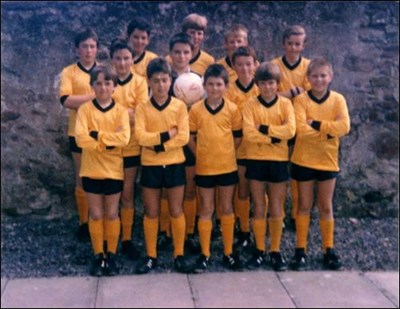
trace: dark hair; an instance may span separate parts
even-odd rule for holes
[[[228,73],[222,64],[211,64],[206,70],[204,74],[204,85],[209,77],[220,77],[225,81],[223,82],[227,85],[229,81]]]
[[[138,17],[137,17],[130,22],[127,28],[127,31],[128,39],[132,33],[136,29],[146,32],[149,37],[150,35],[151,30],[151,26],[144,18]]]
[[[257,60],[257,59],[255,51],[252,47],[248,46],[241,46],[241,47],[236,48],[232,55],[232,63],[234,64],[237,57],[243,56],[248,57],[253,57],[255,63]]]
[[[302,26],[298,25],[293,25],[295,26],[290,26],[284,30],[282,42],[284,44],[286,39],[287,39],[292,35],[304,35],[304,39],[303,43],[305,43],[307,39],[306,33],[304,28]]]
[[[75,40],[74,40],[76,49],[77,48],[79,48],[80,43],[90,38],[91,38],[96,41],[96,44],[97,48],[99,44],[98,40],[98,37],[95,31],[91,28],[86,28],[86,29],[80,32],[75,36]]]
[[[90,85],[92,85],[93,86],[98,77],[100,73],[104,74],[105,80],[112,80],[115,87],[117,84],[117,74],[114,67],[111,64],[107,63],[109,64],[99,65],[93,68],[93,69],[90,73]]]
[[[255,73],[255,79],[256,85],[259,81],[276,80],[278,84],[280,81],[280,73],[279,66],[273,63],[269,62],[264,62],[260,64]]]
[[[176,45],[174,44],[180,43],[189,45],[192,51],[194,50],[194,45],[191,36],[188,35],[188,34],[181,32],[182,33],[178,33],[172,36],[169,42],[169,50],[172,51],[173,47]]]
[[[132,49],[126,40],[121,38],[117,38],[112,41],[110,49],[110,58],[113,58],[114,53],[117,51],[125,49],[129,50],[129,51],[132,55],[133,58],[133,51]]]
[[[147,78],[151,79],[152,76],[157,73],[165,73],[172,77],[172,70],[170,64],[163,58],[161,56],[150,61],[148,65],[146,70]]]

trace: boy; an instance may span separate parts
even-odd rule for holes
[[[152,97],[147,102],[137,106],[135,116],[135,134],[137,139],[142,147],[141,155],[142,165],[141,181],[145,211],[143,223],[147,257],[137,263],[136,273],[143,274],[148,272],[157,266],[157,245],[158,223],[160,208],[161,191],[164,187],[168,197],[169,212],[171,216],[171,225],[174,248],[174,257],[175,267],[178,272],[187,273],[190,269],[184,257],[185,219],[182,208],[184,194],[185,176],[183,146],[188,143],[189,137],[188,116],[186,106],[183,102],[173,97],[169,96],[168,92],[170,88],[172,72],[170,66],[164,58],[156,58],[151,61],[147,68],[148,83],[152,92]]]
[[[136,106],[148,100],[148,89],[146,80],[137,74],[132,74],[130,70],[133,63],[133,51],[126,41],[117,39],[113,41],[110,50],[110,55],[118,77],[117,84],[113,97],[117,104],[120,104],[128,109],[130,120],[131,137],[128,145],[123,149],[124,165],[124,184],[121,198],[122,202],[122,206],[120,210],[122,230],[122,252],[132,259],[138,258],[139,254],[132,242],[132,230],[134,218],[134,188],[137,170],[140,163],[140,146],[134,135],[134,116]]]
[[[266,209],[265,196],[265,184],[269,185],[268,190],[270,217],[268,221],[270,240],[270,250],[269,259],[274,271],[282,271],[287,269],[287,264],[280,252],[280,245],[282,233],[283,217],[281,206],[285,199],[287,184],[289,177],[287,166],[289,157],[287,141],[295,135],[295,118],[292,103],[286,98],[277,95],[277,90],[280,79],[280,72],[277,65],[265,62],[258,67],[255,76],[255,80],[259,88],[260,95],[252,98],[246,103],[243,113],[243,119],[244,139],[249,143],[246,149],[247,165],[246,176],[249,180],[252,199],[254,203],[254,213],[253,228],[256,244],[256,250],[252,258],[246,263],[249,268],[261,267],[265,260]]]
[[[280,82],[278,88],[278,93],[281,95],[293,100],[298,95],[305,91],[309,90],[311,87],[307,79],[306,72],[310,60],[300,56],[305,47],[306,41],[306,33],[303,27],[296,24],[285,29],[282,42],[284,50],[284,56],[273,59],[272,63],[278,64],[281,74]],[[292,179],[291,182],[292,207],[291,212],[291,222],[290,227],[295,228],[295,220],[297,212],[298,202],[298,189],[297,182]],[[295,139],[292,139],[289,143],[291,153]]]
[[[259,95],[259,90],[256,84],[255,85],[254,74],[257,60],[255,50],[248,46],[243,46],[238,48],[233,52],[232,59],[233,67],[238,77],[235,81],[231,81],[230,85],[226,93],[225,97],[229,100],[237,105],[242,114],[246,102],[252,97],[255,97]],[[240,231],[237,244],[241,249],[249,248],[251,243],[250,232],[250,224],[249,220],[250,210],[250,204],[248,188],[249,184],[245,177],[246,167],[246,140],[243,140],[240,146],[237,150],[236,155],[238,167],[239,183],[234,198],[234,209],[236,217],[239,218],[240,224]]]
[[[90,82],[95,94],[95,99],[81,106],[78,111],[76,125],[76,142],[83,149],[80,175],[89,205],[89,230],[95,256],[90,268],[90,276],[101,276],[104,272],[109,275],[114,275],[118,273],[118,269],[115,259],[120,231],[120,221],[118,215],[119,200],[123,186],[123,165],[122,148],[128,144],[130,136],[129,116],[126,107],[116,104],[112,98],[112,94],[117,83],[116,73],[112,66],[99,66],[91,72]],[[108,254],[104,255],[103,242],[107,241]]]
[[[204,41],[204,38],[207,26],[207,21],[206,17],[195,13],[192,13],[185,17],[182,23],[182,32],[187,34],[191,36],[194,46],[193,53],[193,57],[189,62],[191,70],[199,75],[203,76],[208,66],[214,63],[216,59],[209,54],[203,50],[200,49]]]
[[[150,24],[143,18],[137,17],[130,22],[127,28],[127,34],[128,40],[133,49],[134,53],[134,61],[132,67],[132,73],[137,74],[145,78],[146,78],[146,69],[149,62],[153,59],[157,57],[157,55],[150,51],[146,50],[146,47],[149,45],[151,28]]]
[[[237,79],[237,75],[232,65],[232,56],[235,49],[239,47],[248,45],[248,29],[244,25],[240,24],[234,24],[228,31],[225,35],[224,40],[224,46],[227,52],[227,56],[218,60],[217,63],[222,64],[227,71],[229,77],[229,81],[234,81]]]
[[[210,246],[212,226],[212,216],[214,209],[215,188],[219,186],[219,204],[221,208],[221,222],[224,250],[223,264],[229,269],[236,270],[241,267],[239,259],[232,254],[233,250],[234,218],[232,200],[236,183],[238,182],[237,167],[235,155],[235,150],[240,145],[242,133],[242,121],[240,112],[236,105],[223,98],[228,84],[228,74],[221,64],[213,64],[206,70],[204,78],[204,86],[207,93],[207,99],[198,102],[193,105],[189,113],[190,133],[191,131],[189,147],[196,155],[196,183],[200,197],[200,202],[198,228],[202,253],[197,260],[194,269],[196,273],[204,272],[209,267],[210,259]]]
[[[78,62],[68,66],[62,70],[60,84],[60,92],[59,90],[61,104],[69,110],[68,134],[69,140],[69,148],[71,152],[74,163],[75,177],[75,198],[78,210],[79,218],[79,227],[77,232],[77,236],[80,241],[89,240],[88,215],[89,210],[85,194],[82,188],[82,181],[79,175],[81,160],[82,149],[77,146],[75,138],[75,131],[76,113],[80,106],[86,102],[93,100],[95,96],[93,90],[90,85],[90,73],[96,65],[96,56],[98,48],[98,37],[93,29],[88,28],[76,35],[75,40],[75,44],[76,52],[79,58]]]
[[[296,119],[297,137],[292,157],[291,177],[299,182],[299,205],[296,220],[296,248],[292,266],[296,270],[305,270],[308,266],[306,251],[308,231],[310,220],[310,213],[313,203],[314,182],[316,181],[317,189],[318,208],[320,213],[320,228],[322,241],[323,259],[324,266],[328,269],[335,270],[341,267],[340,257],[334,253],[334,237],[333,198],[336,181],[339,170],[339,138],[349,133],[350,127],[350,119],[345,98],[340,93],[328,90],[333,77],[333,72],[331,64],[323,58],[316,58],[310,62],[307,71],[307,77],[311,84],[311,90],[303,93],[295,98],[294,105]]]

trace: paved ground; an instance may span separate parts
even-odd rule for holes
[[[91,277],[67,277],[28,279],[9,279],[1,278],[1,308],[55,308],[72,307],[95,308],[155,308],[159,307],[180,308],[279,308],[321,308],[325,307],[340,308],[399,308],[399,272],[330,272],[326,271],[304,272],[285,272],[279,273],[268,271],[254,271],[250,272],[211,273],[196,275],[184,275],[176,273],[123,276],[95,278]]]

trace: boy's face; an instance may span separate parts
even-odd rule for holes
[[[297,58],[304,49],[305,45],[304,42],[305,36],[303,35],[290,35],[285,41],[283,45],[285,53],[285,55],[291,58]]]
[[[111,98],[115,88],[114,83],[112,80],[106,80],[104,75],[105,74],[101,73],[97,75],[97,80],[93,83],[92,87],[95,93],[96,99],[100,102],[104,102],[111,101]]]
[[[227,51],[228,56],[231,57],[235,49],[242,46],[247,46],[248,42],[247,41],[246,35],[245,37],[244,33],[237,33],[229,35],[225,41],[225,48]]]
[[[207,98],[211,100],[217,100],[222,99],[223,96],[227,88],[227,86],[224,81],[222,77],[216,77],[210,76],[205,82],[204,88],[205,88],[207,94]]]
[[[201,46],[204,40],[204,32],[203,30],[193,29],[188,29],[186,33],[192,38],[195,49],[200,49]]]
[[[122,49],[115,51],[113,55],[112,62],[114,66],[119,77],[124,77],[128,74],[130,73],[131,67],[133,63],[133,57],[131,53],[128,49]]]
[[[332,71],[331,73],[330,67],[325,65],[325,66],[318,67],[311,71],[309,75],[307,76],[310,83],[312,87],[312,90],[317,93],[323,94],[327,91],[328,87],[332,80],[333,76]]]
[[[253,57],[251,56],[240,56],[235,58],[235,62],[233,65],[233,67],[237,73],[238,77],[246,78],[247,77],[249,78],[253,76],[255,71],[255,61]]]
[[[170,53],[171,58],[173,67],[179,70],[184,70],[188,68],[189,67],[189,63],[192,58],[192,52],[191,48],[189,44],[179,43],[175,43]]]
[[[261,80],[257,82],[257,84],[259,88],[261,96],[267,100],[267,101],[271,101],[275,96],[277,92],[278,84],[276,80],[274,79],[271,79],[267,80]]]
[[[148,80],[148,84],[152,91],[154,97],[157,98],[162,98],[168,96],[168,94],[171,84],[172,81],[170,75],[166,73],[160,72],[152,75],[150,79]]]
[[[140,29],[135,29],[131,34],[129,38],[129,41],[132,46],[136,55],[141,55],[149,43],[149,37],[146,31],[138,30]]]
[[[76,50],[77,55],[79,58],[80,62],[84,65],[92,65],[95,61],[97,53],[97,43],[93,38],[89,38],[79,43],[79,47]]]

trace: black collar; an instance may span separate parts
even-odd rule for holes
[[[160,111],[164,110],[170,103],[171,101],[171,96],[168,96],[168,98],[163,104],[159,105],[158,102],[157,103],[153,97],[150,98],[151,103],[153,106],[155,108]]]
[[[290,65],[288,61],[286,59],[284,55],[282,58],[282,61],[287,68],[291,70],[293,70],[298,66],[299,66],[302,60],[302,57],[299,57],[299,59],[294,65]]]
[[[201,54],[201,50],[199,50],[198,54],[192,58],[189,62],[189,64],[192,64],[198,60]]]
[[[133,76],[133,75],[131,72],[126,79],[122,81],[119,78],[117,82],[118,84],[118,85],[122,86],[127,84],[132,80]]]
[[[260,95],[257,97],[260,103],[267,108],[269,108],[273,106],[278,100],[278,96],[276,95],[274,99],[272,101],[268,102],[263,99],[261,95]]]
[[[217,114],[220,110],[221,111],[224,106],[225,102],[224,103],[224,99],[222,99],[222,102],[215,110],[210,107],[207,103],[207,99],[205,99],[204,102],[206,108],[208,112],[212,114],[213,115]]]
[[[313,95],[311,90],[310,89],[307,93],[310,98],[315,102],[318,104],[322,104],[324,102],[328,99],[330,95],[330,91],[328,90],[324,96],[320,99],[319,99]]]
[[[249,92],[253,87],[255,82],[253,78],[252,80],[248,86],[246,87],[244,87],[240,82],[238,78],[235,82],[235,83],[240,90],[245,93]]]
[[[144,52],[135,60],[134,59],[134,64],[136,64],[143,60],[144,56],[145,58],[146,51],[142,51]]]
[[[225,59],[225,60],[229,67],[232,68],[232,65],[229,57],[227,55]]]
[[[115,105],[115,101],[113,100],[112,100],[110,105],[105,108],[101,107],[101,106],[97,101],[95,98],[93,101],[92,101],[95,107],[100,111],[104,113],[112,109]]]
[[[78,67],[84,72],[88,74],[90,74],[90,73],[94,68],[96,66],[96,62],[94,63],[92,67],[88,70],[84,67],[83,66],[80,62],[77,62]]]

